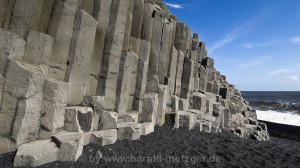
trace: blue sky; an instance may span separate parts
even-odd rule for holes
[[[226,75],[229,82],[235,84],[238,89],[245,91],[300,91],[300,0],[164,0],[172,14],[176,15],[179,19],[191,27],[192,31],[199,34],[199,40],[206,42],[209,57],[215,58],[215,66],[222,74]]]

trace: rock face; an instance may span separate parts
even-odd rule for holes
[[[225,76],[215,69],[213,58],[208,57],[204,42],[199,42],[197,34],[192,35],[189,27],[170,14],[161,0],[21,0],[0,0],[0,154],[17,150],[13,166],[36,166],[57,160],[66,161],[76,161],[82,152],[82,147],[90,142],[100,145],[109,145],[123,139],[135,140],[154,131],[155,125],[161,126],[168,122],[174,124],[175,128],[195,129],[210,133],[217,133],[222,130],[228,130],[242,138],[251,138],[262,141],[269,139],[266,125],[257,121],[255,112],[242,97],[240,92],[232,85],[227,82]]]

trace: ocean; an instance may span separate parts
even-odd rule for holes
[[[258,119],[261,120],[284,124],[300,126],[300,93],[299,91],[295,92],[285,91],[286,92],[280,91],[276,92],[266,91],[242,91],[242,94],[245,100],[247,100],[254,109],[256,110]]]

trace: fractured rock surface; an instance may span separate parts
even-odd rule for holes
[[[82,153],[83,146],[92,143],[104,146],[123,139],[138,140],[141,136],[153,133],[155,125],[173,124],[175,128],[193,129],[210,133],[218,133],[222,130],[228,130],[242,138],[251,138],[261,141],[270,139],[266,125],[257,121],[256,113],[243,98],[240,91],[226,81],[226,77],[214,68],[214,59],[209,56],[205,47],[205,42],[200,41],[198,34],[191,34],[191,28],[172,15],[161,0],[26,0],[0,0],[0,154],[17,150],[14,166],[36,166],[57,160],[64,161],[76,161]]]
[[[37,166],[52,162],[57,161],[59,156],[59,149],[56,145],[55,143],[48,139],[49,140],[40,140],[21,145],[18,149],[18,150],[14,159],[14,165],[15,167],[26,166]]]

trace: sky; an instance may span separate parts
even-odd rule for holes
[[[172,14],[176,15],[180,20],[190,26],[193,33],[199,33],[199,41],[205,41],[209,56],[215,59],[215,66],[220,72],[226,76],[228,81],[233,84],[239,89],[243,91],[300,91],[300,0],[162,0],[166,3]]]

